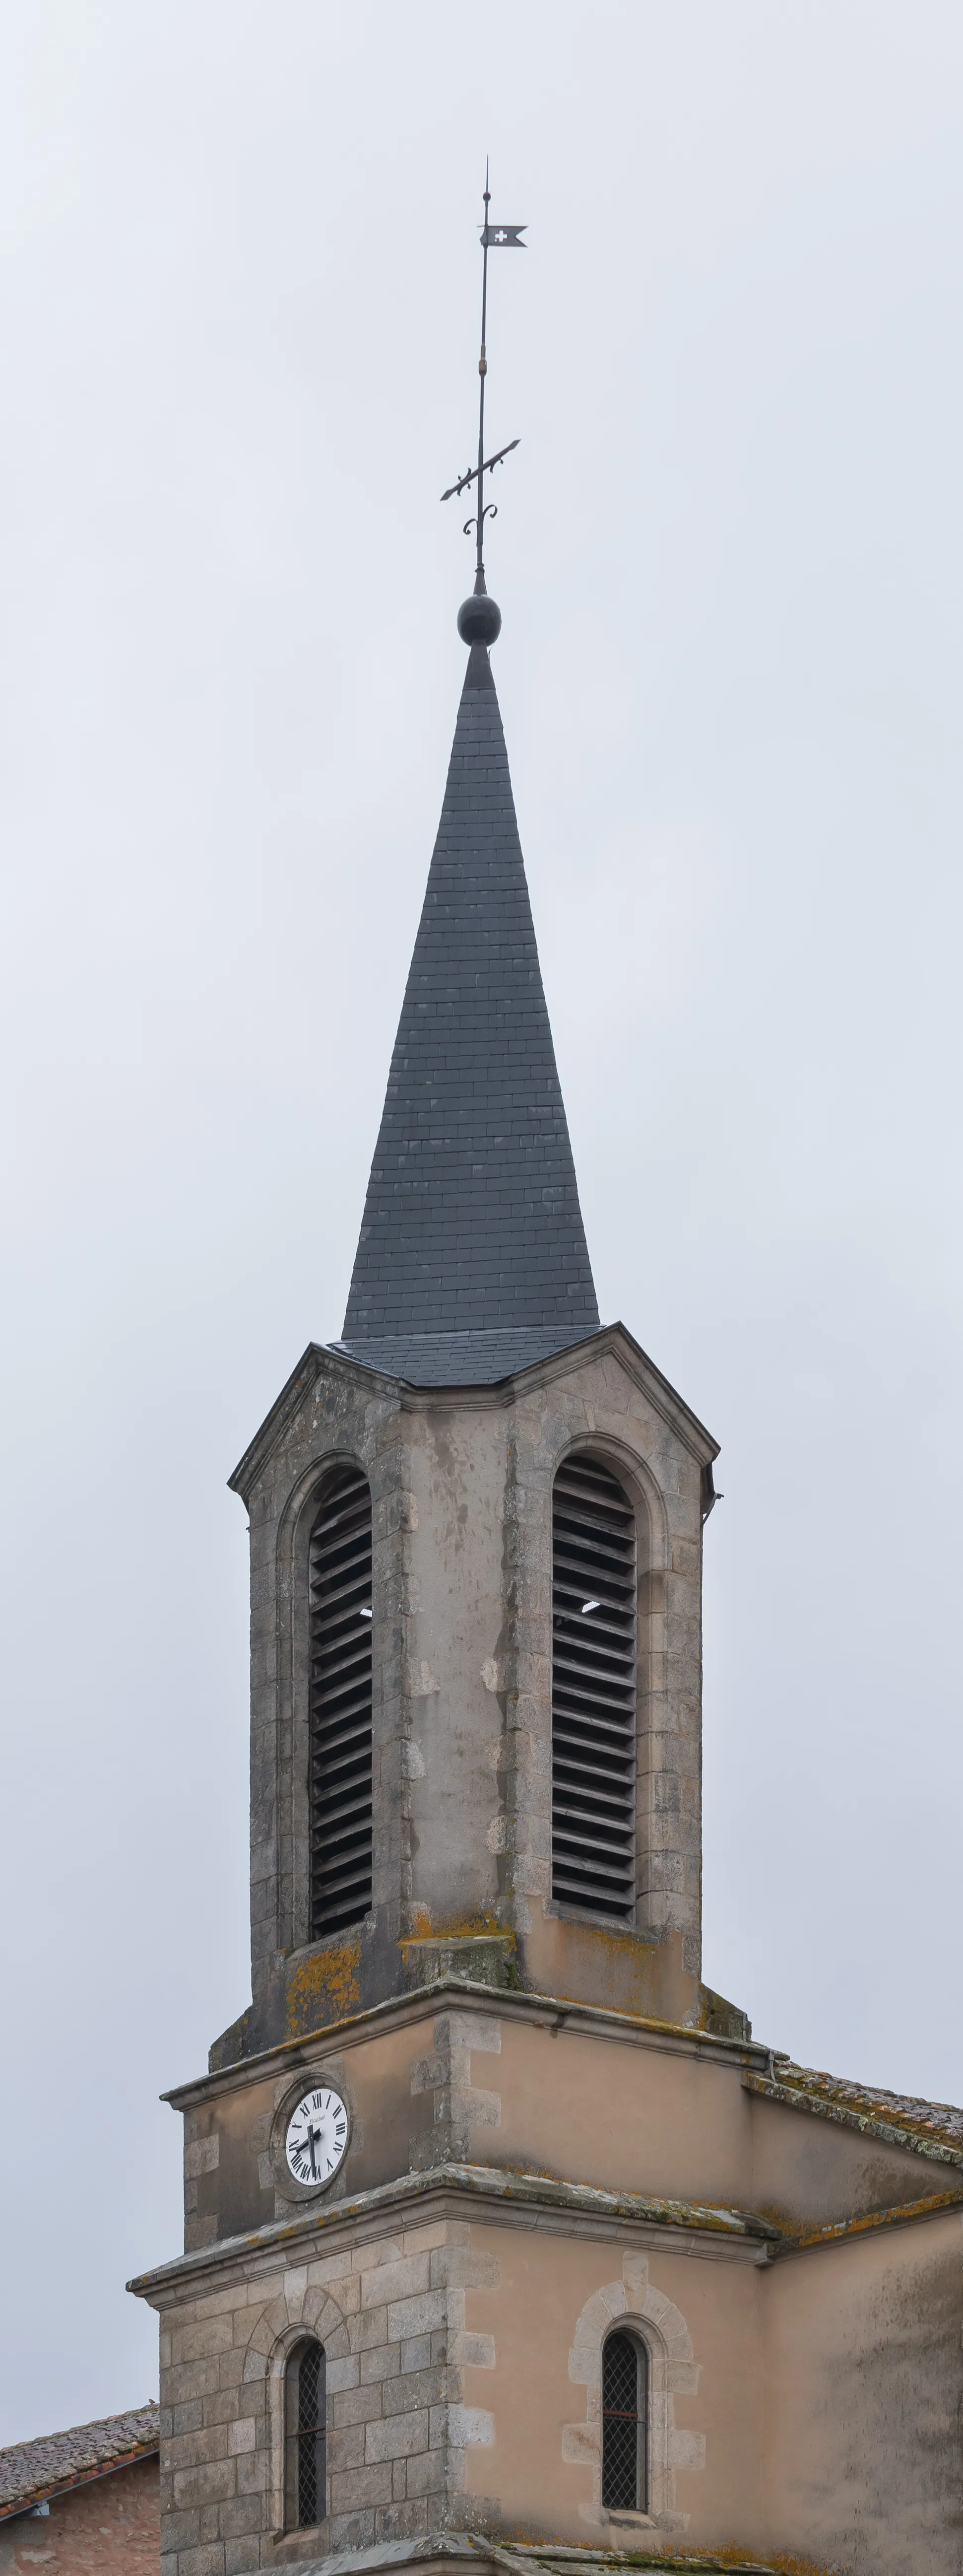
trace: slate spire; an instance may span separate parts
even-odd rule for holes
[[[488,650],[502,620],[488,596],[465,602],[458,627],[471,646],[458,714],[442,812],[387,1085],[341,1343],[352,1356],[417,1383],[489,1383],[599,1330],[599,1318],[540,969],[503,732]]]

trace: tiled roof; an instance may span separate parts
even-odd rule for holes
[[[775,2571],[756,2560],[748,2561],[727,2554],[725,2558],[696,2549],[679,2554],[654,2548],[651,2553],[644,2547],[625,2552],[561,2547],[507,2543],[490,2552],[498,2567],[517,2571],[517,2576],[538,2576],[539,2569],[547,2572],[547,2576],[624,2576],[633,2576],[636,2569],[659,2569],[663,2571],[690,2571],[690,2576],[775,2576]]]
[[[411,1374],[410,1337],[430,1338],[435,1349],[419,1354],[432,1382],[444,1335],[512,1337],[507,1356],[493,1345],[458,1356],[457,1382],[491,1382],[516,1368],[515,1335],[535,1331],[542,1337],[538,1357],[597,1331],[599,1319],[538,957],[501,721],[487,650],[476,644],[469,655],[440,822],[388,1082],[344,1326],[344,1345],[358,1358],[366,1345],[404,1347]]]
[[[38,2438],[0,2450],[0,2520],[100,2474],[157,2451],[159,2444],[159,2407],[152,2402],[130,2412]]]
[[[911,2142],[963,2152],[963,2109],[873,2087],[802,2066],[776,2054],[772,2065],[776,2084],[803,2094],[810,2103],[836,2107],[905,2132]]]

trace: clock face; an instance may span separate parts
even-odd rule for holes
[[[345,2154],[348,2136],[348,2114],[345,2104],[337,2092],[321,2084],[305,2094],[291,2115],[286,2130],[285,2149],[288,2168],[294,2179],[304,2185],[327,2183],[337,2171]]]

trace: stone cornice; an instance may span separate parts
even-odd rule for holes
[[[719,1454],[719,1444],[620,1320],[562,1352],[547,1357],[493,1384],[444,1387],[420,1386],[365,1365],[324,1345],[309,1344],[227,1482],[246,1501],[256,1477],[316,1378],[322,1371],[356,1380],[369,1390],[373,1381],[405,1411],[445,1408],[492,1410],[504,1408],[566,1374],[570,1375],[593,1364],[610,1349],[654,1410],[701,1464],[710,1465]]]
[[[781,2232],[764,2218],[726,2207],[608,2191],[534,2173],[451,2162],[424,2173],[409,2174],[350,2199],[313,2207],[298,2219],[278,2221],[183,2256],[129,2281],[128,2290],[163,2305],[195,2287],[274,2268],[278,2254],[288,2260],[296,2247],[300,2261],[317,2251],[378,2236],[398,2223],[429,2224],[442,2215],[489,2217],[505,2224],[556,2234],[610,2238],[627,2234],[633,2243],[656,2247],[670,2230],[675,2248],[694,2254],[765,2263]]]
[[[689,2571],[696,2576],[742,2576],[776,2576],[772,2567],[758,2560],[722,2559],[710,2551],[694,2550],[680,2555],[673,2551],[637,2549],[625,2552],[560,2545],[549,2540],[539,2543],[494,2539],[481,2533],[440,2531],[409,2540],[377,2543],[355,2551],[336,2552],[308,2561],[278,2554],[277,2564],[296,2566],[299,2576],[388,2576],[388,2570],[406,2570],[413,2576],[447,2561],[462,2567],[469,2561],[482,2576],[495,2569],[517,2576],[583,2576],[620,2576],[636,2570]]]
[[[719,1444],[622,1323],[618,1321],[560,1352],[551,1354],[489,1386],[424,1387],[398,1381],[402,1410],[424,1410],[426,1406],[454,1409],[501,1409],[565,1376],[572,1376],[593,1365],[609,1351],[614,1351],[622,1367],[654,1409],[701,1464],[710,1464],[719,1454]]]
[[[277,2044],[267,2050],[169,2089],[160,2098],[182,2111],[262,2080],[273,2071],[315,2061],[319,2050],[352,2048],[381,2030],[389,2032],[427,2018],[446,2006],[484,2012],[504,2020],[533,2019],[557,2035],[570,2028],[589,2036],[743,2069],[762,2068],[769,2062],[770,2050],[760,2042],[738,2040],[653,2018],[628,2015],[611,2008],[450,1977],[382,2002],[349,2018]]]
[[[541,1363],[522,1373],[517,1383],[527,1388],[545,1383],[561,1373],[562,1362],[567,1358],[578,1367],[585,1367],[603,1351],[613,1349],[623,1367],[665,1422],[701,1464],[710,1464],[718,1457],[720,1445],[622,1322],[618,1320],[589,1341],[576,1346],[575,1351]]]

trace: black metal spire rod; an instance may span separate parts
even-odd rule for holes
[[[478,480],[477,543],[476,571],[483,573],[483,538],[486,510],[483,501],[484,449],[484,407],[487,366],[486,346],[487,312],[488,213],[490,204],[489,177],[489,161],[486,155],[486,180],[483,194],[484,218],[482,234],[483,264],[481,336],[479,366],[479,428],[477,476]],[[498,505],[491,505],[496,515]]]
[[[479,407],[478,462],[441,495],[443,501],[465,491],[475,479],[478,483],[477,514],[465,522],[464,534],[474,530],[476,537],[476,589],[481,592],[484,588],[483,537],[485,517],[497,514],[497,504],[485,504],[483,496],[483,476],[515,449],[520,442],[515,438],[488,460],[484,455],[484,411],[487,368],[487,264],[489,249],[496,247],[527,247],[520,237],[528,228],[523,224],[492,226],[489,221],[490,192],[489,185],[489,166],[486,158],[486,177],[483,195],[484,219],[481,234],[483,256]]]

